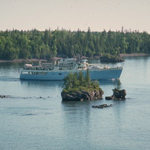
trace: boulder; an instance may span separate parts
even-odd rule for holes
[[[113,98],[113,96],[106,96],[105,99],[108,100],[112,100]]]
[[[125,100],[126,92],[126,90],[125,89],[121,90],[115,88],[114,90],[113,88],[113,95],[111,96],[106,96],[105,99],[108,100]]]
[[[7,95],[0,95],[0,98],[9,98],[11,96]]]
[[[91,106],[94,108],[104,108],[112,106],[112,104],[108,105],[107,104],[103,104],[101,105]]]
[[[125,99],[126,94],[126,90],[124,88],[123,90],[113,89],[113,95],[116,99],[117,98]]]

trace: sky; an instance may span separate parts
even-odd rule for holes
[[[114,31],[119,31],[123,28],[124,30],[131,31],[137,31],[141,32],[145,31],[150,33],[150,0],[0,0],[0,31],[11,30],[15,29],[20,30],[29,30],[36,29],[42,31],[49,29],[53,30],[58,29],[63,29],[67,30],[76,31],[79,29],[82,31],[87,31],[90,27],[91,31],[98,31],[100,32],[104,30],[109,31],[109,30]]]

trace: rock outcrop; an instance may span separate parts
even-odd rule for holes
[[[112,104],[108,105],[107,104],[103,104],[101,105],[91,106],[94,108],[104,108],[112,106]]]
[[[105,93],[101,90],[86,91],[81,90],[83,91],[79,91],[73,92],[72,91],[68,92],[63,91],[61,92],[62,100],[65,101],[77,101],[90,100],[88,101],[93,100],[102,99],[102,95]]]
[[[108,100],[125,100],[126,98],[125,99],[126,94],[126,90],[124,88],[123,90],[113,89],[113,95],[111,96],[106,96],[105,99]]]
[[[0,98],[9,98],[11,96],[7,95],[0,95]]]

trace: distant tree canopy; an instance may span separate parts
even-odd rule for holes
[[[78,30],[73,32],[64,30],[60,30],[50,31],[52,30],[39,31],[35,29],[30,31],[21,31],[17,30],[7,31],[9,30],[4,31],[0,31],[0,59],[6,59],[11,60],[17,58],[25,59],[36,58],[43,58],[48,59],[55,56],[64,56],[73,57],[77,55],[90,57],[95,56],[99,56],[105,53],[113,54],[128,53],[150,53],[150,35],[146,32],[141,33],[137,32],[123,32],[119,31],[119,32],[110,31],[106,32],[105,30],[102,32],[92,32],[89,27],[87,32]]]

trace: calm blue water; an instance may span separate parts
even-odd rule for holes
[[[20,81],[18,71],[24,64],[14,64],[6,63],[0,64],[0,95],[10,95],[11,98],[0,99],[0,150],[150,150],[150,141],[149,143],[150,136],[150,57],[134,57],[134,58],[125,58],[124,69],[120,79],[122,88],[126,89],[127,92],[126,101],[106,101],[104,97],[112,95],[112,89],[117,86],[115,81],[100,81],[100,86],[104,91],[103,100],[79,102],[62,102],[61,97],[62,86],[63,82]],[[91,107],[93,105],[105,104],[113,104],[113,106],[105,109],[95,109]]]

